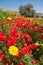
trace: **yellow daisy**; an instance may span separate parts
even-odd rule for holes
[[[9,49],[9,53],[12,55],[16,56],[19,52],[18,53],[19,49],[15,46],[10,46]]]

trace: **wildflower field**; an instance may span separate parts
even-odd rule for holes
[[[4,12],[1,11],[0,16],[0,65],[43,65],[43,18],[26,18],[22,16],[21,16],[18,14],[10,11],[9,13],[9,11],[7,12],[8,11]]]

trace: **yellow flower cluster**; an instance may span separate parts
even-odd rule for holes
[[[15,46],[10,46],[9,49],[9,53],[12,55],[16,56],[18,53],[19,49]]]
[[[43,46],[43,43],[39,44],[38,40],[35,44],[38,46]]]

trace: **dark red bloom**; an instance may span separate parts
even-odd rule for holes
[[[30,42],[32,41],[32,37],[30,35],[26,34],[25,35],[24,33],[23,38],[27,38],[27,41]]]
[[[26,34],[23,34],[23,38],[29,38],[29,36],[26,32]]]
[[[0,53],[0,60],[1,62],[4,58],[4,55],[1,51]]]
[[[41,40],[43,40],[43,34],[41,37]]]
[[[33,51],[27,46],[22,48],[22,53],[25,54],[31,53]]]
[[[9,31],[9,32],[11,35],[12,36],[16,36],[17,35],[16,28],[11,28]]]
[[[11,46],[16,44],[17,42],[17,38],[13,37],[9,38],[9,41],[7,42],[7,46]]]
[[[9,39],[8,38],[6,35],[5,36],[3,32],[0,32],[0,39],[1,41],[5,41]]]
[[[40,33],[43,33],[43,26],[41,26],[40,29]]]
[[[23,25],[26,27],[30,27],[30,23],[28,22]]]
[[[18,55],[14,56],[17,58],[21,58],[22,56],[22,51],[21,53],[20,49]]]
[[[10,65],[9,61],[6,60],[4,61],[5,65]]]
[[[37,46],[36,44],[32,44],[28,47],[30,47],[30,49],[34,50],[35,48],[36,50]]]
[[[8,40],[8,37],[5,35],[1,37],[2,41],[4,41]]]
[[[34,29],[35,32],[39,32],[40,34],[40,29],[36,28],[38,29]]]
[[[22,27],[22,23],[20,22],[16,22],[16,27],[21,29]]]

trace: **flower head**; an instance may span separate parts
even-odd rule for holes
[[[10,46],[9,48],[9,52],[10,54],[15,56],[19,53],[19,49],[15,46]]]

